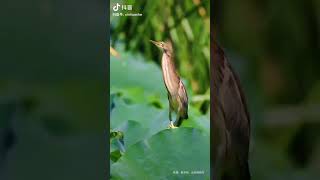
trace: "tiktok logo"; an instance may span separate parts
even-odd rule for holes
[[[118,11],[119,10],[120,4],[118,2],[114,7],[113,5],[113,9],[114,11]]]

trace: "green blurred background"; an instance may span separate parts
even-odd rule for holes
[[[106,12],[107,2],[97,1],[73,0],[69,1],[59,0],[34,0],[28,1],[19,0],[15,1],[5,0],[0,2],[0,97],[0,180],[57,180],[69,180],[104,179],[106,172],[106,163],[104,158],[106,150],[106,136],[104,132],[108,120],[107,101],[108,89],[106,83],[108,79],[107,58],[107,30],[106,26],[107,18]]]
[[[224,0],[215,2],[215,17],[218,41],[224,47],[229,59],[239,75],[246,95],[252,122],[252,137],[250,153],[251,170],[253,179],[261,180],[268,179],[315,179],[319,179],[320,175],[320,74],[320,36],[320,1],[314,0],[295,1],[285,0],[278,1],[272,0],[259,1],[255,0]]]

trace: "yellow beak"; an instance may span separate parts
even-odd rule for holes
[[[151,42],[155,45],[160,48],[163,48],[161,46],[161,42],[154,41],[152,40],[148,40]]]

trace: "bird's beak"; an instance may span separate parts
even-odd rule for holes
[[[155,45],[160,48],[162,48],[161,45],[161,44],[162,43],[151,40],[148,40],[151,42]]]

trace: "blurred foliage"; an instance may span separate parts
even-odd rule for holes
[[[302,102],[308,92],[319,79],[320,75],[318,68],[320,65],[320,52],[319,25],[320,17],[319,13],[320,7],[320,3],[314,0],[298,1],[283,0],[279,1],[270,0],[262,2],[258,2],[254,0],[245,0],[245,2],[236,0],[225,0],[221,5],[221,14],[218,20],[218,27],[219,38],[227,50],[236,50],[238,55],[240,55],[248,61],[247,68],[248,74],[243,74],[250,77],[254,83],[260,87],[267,105],[282,104],[293,104]]]
[[[250,158],[251,163],[252,179],[262,180],[267,179],[319,179],[320,149],[320,110],[320,90],[319,86],[320,74],[319,68],[320,64],[320,40],[319,36],[320,28],[320,3],[316,0],[295,1],[285,0],[278,1],[274,0],[257,1],[253,0],[222,0],[216,7],[217,36],[219,41],[223,46],[233,66],[240,76],[248,103],[252,125],[252,138]]]
[[[154,62],[146,62],[143,58],[120,52],[122,59],[111,57],[110,67],[110,97],[111,101],[110,124],[111,132],[112,136],[110,149],[111,179],[166,179],[170,177],[170,179],[209,179],[210,174],[209,170],[210,166],[209,140],[210,132],[209,113],[201,114],[198,104],[209,100],[205,99],[200,102],[190,103],[189,114],[189,119],[185,120],[180,128],[176,129],[167,129],[169,124],[167,95],[162,80],[161,70]],[[175,175],[172,171],[189,171],[189,175]],[[194,97],[187,82],[186,84],[190,100]],[[204,171],[204,174],[198,175],[191,175],[191,171]]]
[[[182,77],[186,78],[191,84],[192,90],[196,93],[205,93],[209,88],[209,84],[210,80],[209,75],[210,53],[209,49],[210,45],[210,17],[210,1],[199,0],[187,1],[169,0],[145,1],[147,0],[135,1],[131,0],[127,1],[119,1],[112,0],[110,5],[114,5],[117,1],[121,4],[132,4],[133,9],[131,13],[141,13],[143,17],[122,17],[110,16],[111,20],[111,46],[116,47],[118,43],[124,43],[125,49],[134,52],[142,52],[147,60],[152,60],[159,64],[161,59],[162,53],[148,40],[164,41],[170,38],[173,43],[175,55],[175,62]]]
[[[106,79],[107,71],[104,39],[106,38],[105,27],[105,3],[101,1],[68,1],[60,0],[28,1],[1,1],[1,30],[0,37],[1,41],[0,80],[0,180],[40,180],[49,179],[70,180],[103,179],[105,167],[105,126],[107,117],[106,104]]]

